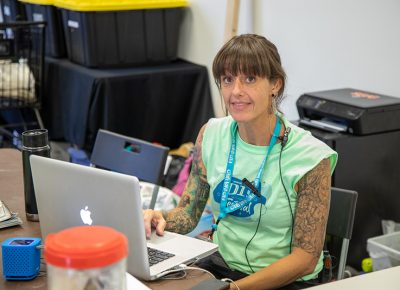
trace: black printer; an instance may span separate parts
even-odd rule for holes
[[[300,123],[305,125],[314,127],[333,132],[345,132],[356,135],[363,135],[396,130],[400,130],[400,98],[397,98],[350,88],[339,89],[307,93],[300,96],[296,103],[300,118]]]
[[[359,270],[363,259],[370,256],[366,249],[368,239],[382,234],[382,220],[400,221],[400,196],[399,192],[400,184],[399,174],[400,170],[400,99],[355,89],[340,89],[303,94],[297,101],[297,106],[300,117],[299,126],[310,131],[312,135],[324,142],[338,153],[338,162],[332,177],[332,186],[358,191],[358,196],[352,236],[349,245],[347,260],[347,264]],[[333,253],[337,258],[340,254],[340,245]]]

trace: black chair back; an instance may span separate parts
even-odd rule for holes
[[[151,143],[138,139],[114,133],[106,130],[99,129],[90,159],[92,164],[98,167],[126,174],[135,176],[140,180],[152,183],[157,185],[161,185],[169,149],[168,147],[163,146]]]
[[[349,242],[352,236],[353,227],[356,207],[358,193],[356,191],[348,190],[332,187],[331,190],[331,196],[330,209],[326,231],[327,235],[334,236],[342,239],[337,275],[337,279],[339,280],[343,278],[347,257]]]

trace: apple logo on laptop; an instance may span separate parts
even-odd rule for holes
[[[88,210],[88,206],[85,206],[85,208],[80,210],[80,215],[82,220],[84,224],[91,225],[93,221],[91,217],[91,212],[92,211]]]

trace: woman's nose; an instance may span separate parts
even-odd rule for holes
[[[240,95],[242,92],[243,88],[242,83],[240,79],[241,78],[236,77],[234,80],[232,93],[235,94]]]

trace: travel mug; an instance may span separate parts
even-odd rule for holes
[[[25,203],[25,207],[27,220],[34,221],[39,221],[39,219],[35,195],[31,171],[30,160],[29,158],[32,154],[46,157],[50,157],[50,147],[48,143],[48,131],[45,129],[35,129],[22,132],[22,149],[23,173],[24,183]]]

